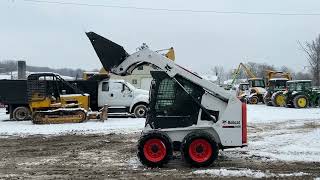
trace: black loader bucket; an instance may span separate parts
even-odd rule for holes
[[[100,60],[103,66],[106,71],[110,71],[111,69],[120,65],[126,58],[126,57],[130,55],[125,51],[123,47],[99,35],[93,32],[87,32],[86,34],[94,48],[96,53]]]

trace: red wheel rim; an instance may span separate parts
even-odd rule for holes
[[[201,163],[206,161],[211,157],[212,153],[212,149],[211,145],[207,140],[203,139],[197,139],[193,141],[192,142],[189,147],[189,154],[192,160],[197,161],[195,162]]]
[[[163,160],[166,155],[166,147],[164,143],[159,139],[150,139],[145,142],[143,150],[146,158],[146,159],[152,162],[158,162],[162,160]]]

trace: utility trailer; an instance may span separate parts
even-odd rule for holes
[[[140,47],[138,51],[132,54],[128,54],[123,47],[93,32],[88,32],[87,35],[105,69],[115,74],[124,76],[132,73],[134,69],[143,64],[149,64],[157,66],[161,71],[150,72],[153,78],[150,91],[150,102],[144,129],[138,142],[138,157],[141,163],[147,166],[154,167],[160,167],[166,164],[173,157],[173,151],[180,151],[183,157],[191,166],[202,167],[211,165],[217,158],[219,149],[223,149],[241,147],[247,146],[247,129],[246,104],[241,102],[238,98],[222,88],[208,81],[176,64],[160,54],[151,50],[146,46]]]

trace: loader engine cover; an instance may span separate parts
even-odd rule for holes
[[[187,127],[197,123],[200,107],[194,101],[190,96],[191,95],[200,102],[204,91],[201,87],[179,76],[175,77],[179,82],[188,92],[188,93],[183,90],[178,84],[163,71],[151,71],[151,74],[154,80],[152,83],[149,110],[146,123],[155,129],[162,128],[168,128]]]

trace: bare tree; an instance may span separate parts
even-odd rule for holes
[[[292,69],[288,68],[290,67],[285,66],[281,66],[279,70],[282,72],[284,72],[293,73]]]
[[[303,46],[299,41],[298,43],[303,51],[306,53],[308,62],[312,71],[313,75],[313,78],[316,86],[319,86],[320,84],[320,33],[317,38],[311,42],[305,42],[305,43]]]
[[[294,79],[299,80],[308,80],[312,79],[312,75],[310,73],[302,72],[296,72],[298,73],[293,73],[292,76]]]
[[[221,66],[214,66],[211,70],[215,75],[216,77],[217,75],[218,84],[221,84],[222,79],[223,80],[225,72],[224,73],[224,68]]]
[[[247,65],[250,69],[256,76],[261,78],[265,77],[265,74],[267,70],[273,70],[275,69],[273,65],[265,64],[267,63],[262,63],[248,62]]]

